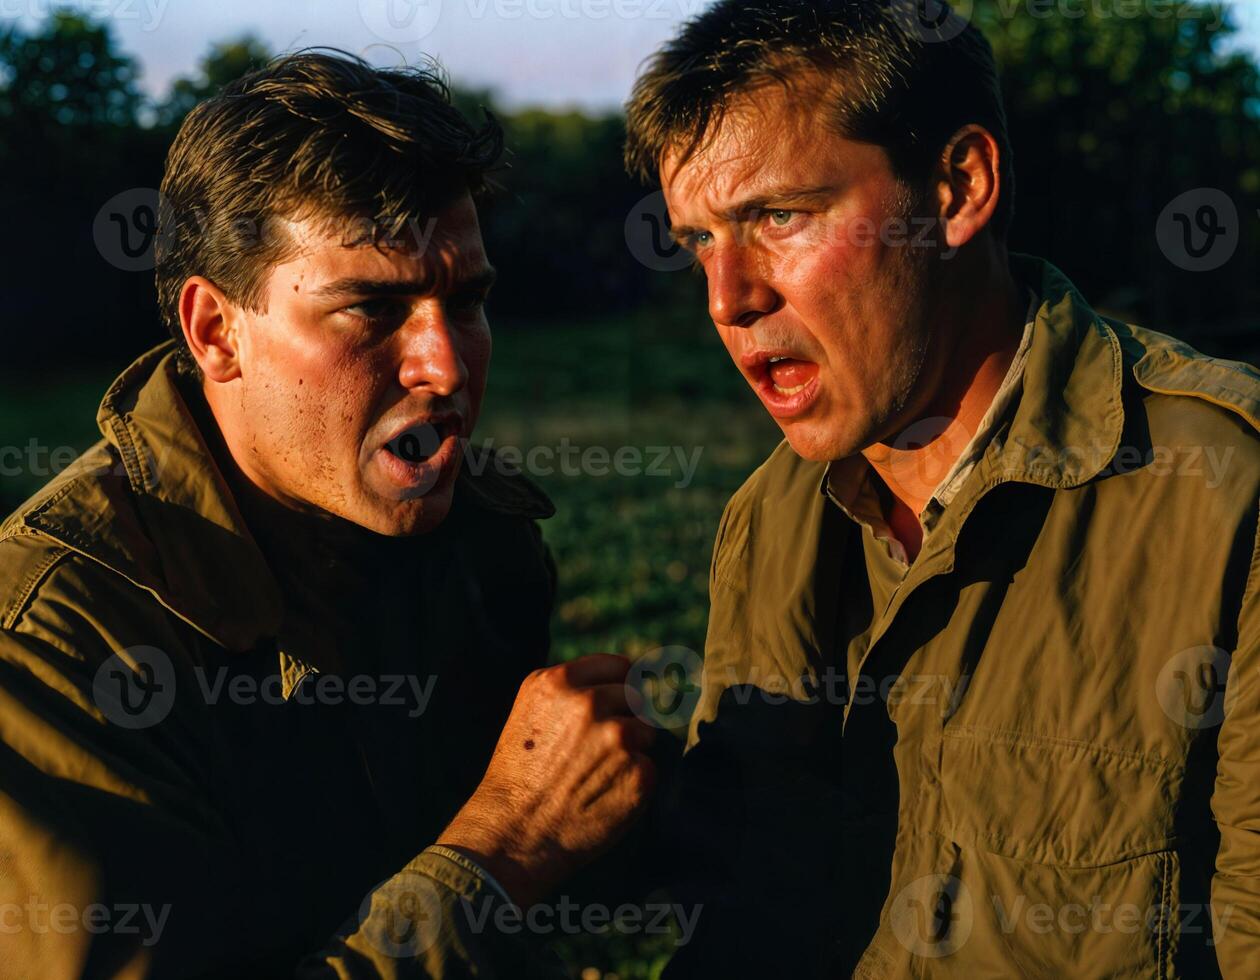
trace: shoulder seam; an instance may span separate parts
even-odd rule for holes
[[[65,558],[72,553],[72,549],[60,544],[54,544],[48,555],[36,564],[23,581],[19,583],[0,620],[0,628],[11,631],[28,607],[31,600],[41,584],[58,564]],[[41,536],[34,532],[19,532],[16,536]]]

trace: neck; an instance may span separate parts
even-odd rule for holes
[[[1011,276],[1004,257],[985,262],[973,278],[974,287],[951,288],[951,296],[933,306],[937,320],[934,335],[940,345],[935,358],[936,379],[929,392],[896,426],[895,435],[862,451],[865,457],[888,488],[892,498],[890,524],[911,553],[916,554],[922,533],[917,519],[938,485],[961,455],[985,416],[1011,365],[1023,331],[1027,306],[1026,297]]]

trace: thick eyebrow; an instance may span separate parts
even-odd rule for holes
[[[480,270],[451,279],[445,277],[407,280],[348,277],[334,280],[313,291],[312,295],[319,299],[342,298],[357,296],[397,296],[428,295],[437,292],[440,285],[445,293],[488,291],[497,279],[497,270],[490,265]]]
[[[799,187],[790,185],[769,188],[756,196],[742,200],[724,211],[723,220],[730,221],[745,220],[756,213],[792,204],[797,205],[818,203],[833,195],[836,189],[834,185],[821,185],[809,187]],[[685,244],[698,234],[709,229],[685,225],[671,227],[671,237],[680,244]]]

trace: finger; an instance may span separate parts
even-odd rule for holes
[[[622,731],[622,745],[636,755],[647,751],[654,743],[657,733],[656,729],[637,718],[630,717],[618,718],[612,723],[620,726]]]
[[[575,687],[584,687],[605,684],[621,683],[629,671],[630,663],[626,657],[609,654],[592,654],[564,663],[561,667],[569,684]]]
[[[596,685],[585,690],[593,697],[595,709],[595,717],[600,719],[636,715],[634,705],[629,699],[629,694],[633,692],[622,682]]]

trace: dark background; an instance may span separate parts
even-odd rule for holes
[[[480,436],[506,446],[667,447],[701,455],[690,481],[674,466],[667,476],[535,475],[559,506],[544,530],[560,567],[562,592],[553,627],[557,658],[604,650],[637,655],[667,645],[703,651],[709,549],[723,503],[777,441],[778,433],[729,363],[706,317],[703,282],[688,271],[655,272],[655,254],[627,244],[626,227],[646,227],[638,210],[647,193],[621,172],[621,117],[518,111],[498,114],[507,126],[511,167],[498,176],[503,189],[482,211],[487,248],[502,275],[490,305],[496,353]],[[1018,175],[1012,248],[1049,257],[1104,311],[1177,335],[1215,355],[1258,360],[1257,272],[1260,255],[1260,82],[1250,54],[1229,52],[1230,27],[1212,31],[1217,11],[1178,3],[1167,18],[1102,16],[1039,15],[1033,2],[1007,16],[996,0],[978,0],[974,16],[993,42],[1002,67]],[[190,106],[271,53],[250,37],[220,40],[158,101],[141,96],[135,64],[102,24],[62,12],[30,31],[0,27],[0,331],[0,450],[22,448],[22,463],[0,473],[0,513],[6,513],[53,476],[52,451],[65,460],[97,439],[95,408],[111,379],[141,351],[166,337],[157,319],[151,271],[122,271],[92,234],[97,215],[117,194],[159,185],[165,150]],[[1237,214],[1218,216],[1237,240],[1211,271],[1197,271],[1155,234],[1162,214],[1179,195],[1203,188],[1219,191]],[[576,976],[652,977],[670,953],[669,940],[613,937],[565,949]],[[459,104],[473,112],[496,103],[493,93],[459,90]]]
[[[1017,171],[1017,202],[1012,247],[1045,256],[1065,270],[1093,301],[1218,350],[1246,349],[1255,306],[1260,238],[1260,86],[1250,53],[1225,54],[1230,29],[1214,29],[1216,11],[1189,18],[1180,3],[1169,18],[1101,16],[1036,16],[1024,9],[1009,18],[996,1],[980,0],[973,16],[994,43],[1003,71]],[[103,205],[122,190],[158,186],[166,149],[183,115],[198,100],[270,53],[249,37],[215,43],[198,66],[156,102],[139,94],[136,66],[103,25],[63,12],[34,30],[4,29],[0,35],[0,202],[7,232],[0,246],[6,358],[38,369],[121,359],[159,338],[150,273],[119,273],[94,244],[91,224]],[[624,241],[625,218],[646,192],[621,172],[621,119],[527,110],[506,115],[512,166],[499,176],[505,190],[485,209],[485,235],[503,274],[493,302],[499,318],[548,320],[606,315],[671,305],[700,291],[635,261]],[[1236,202],[1243,240],[1233,259],[1214,272],[1185,272],[1160,252],[1154,231],[1159,214],[1175,196],[1200,186],[1221,189]],[[473,112],[495,103],[490,92],[460,92],[459,103]]]

